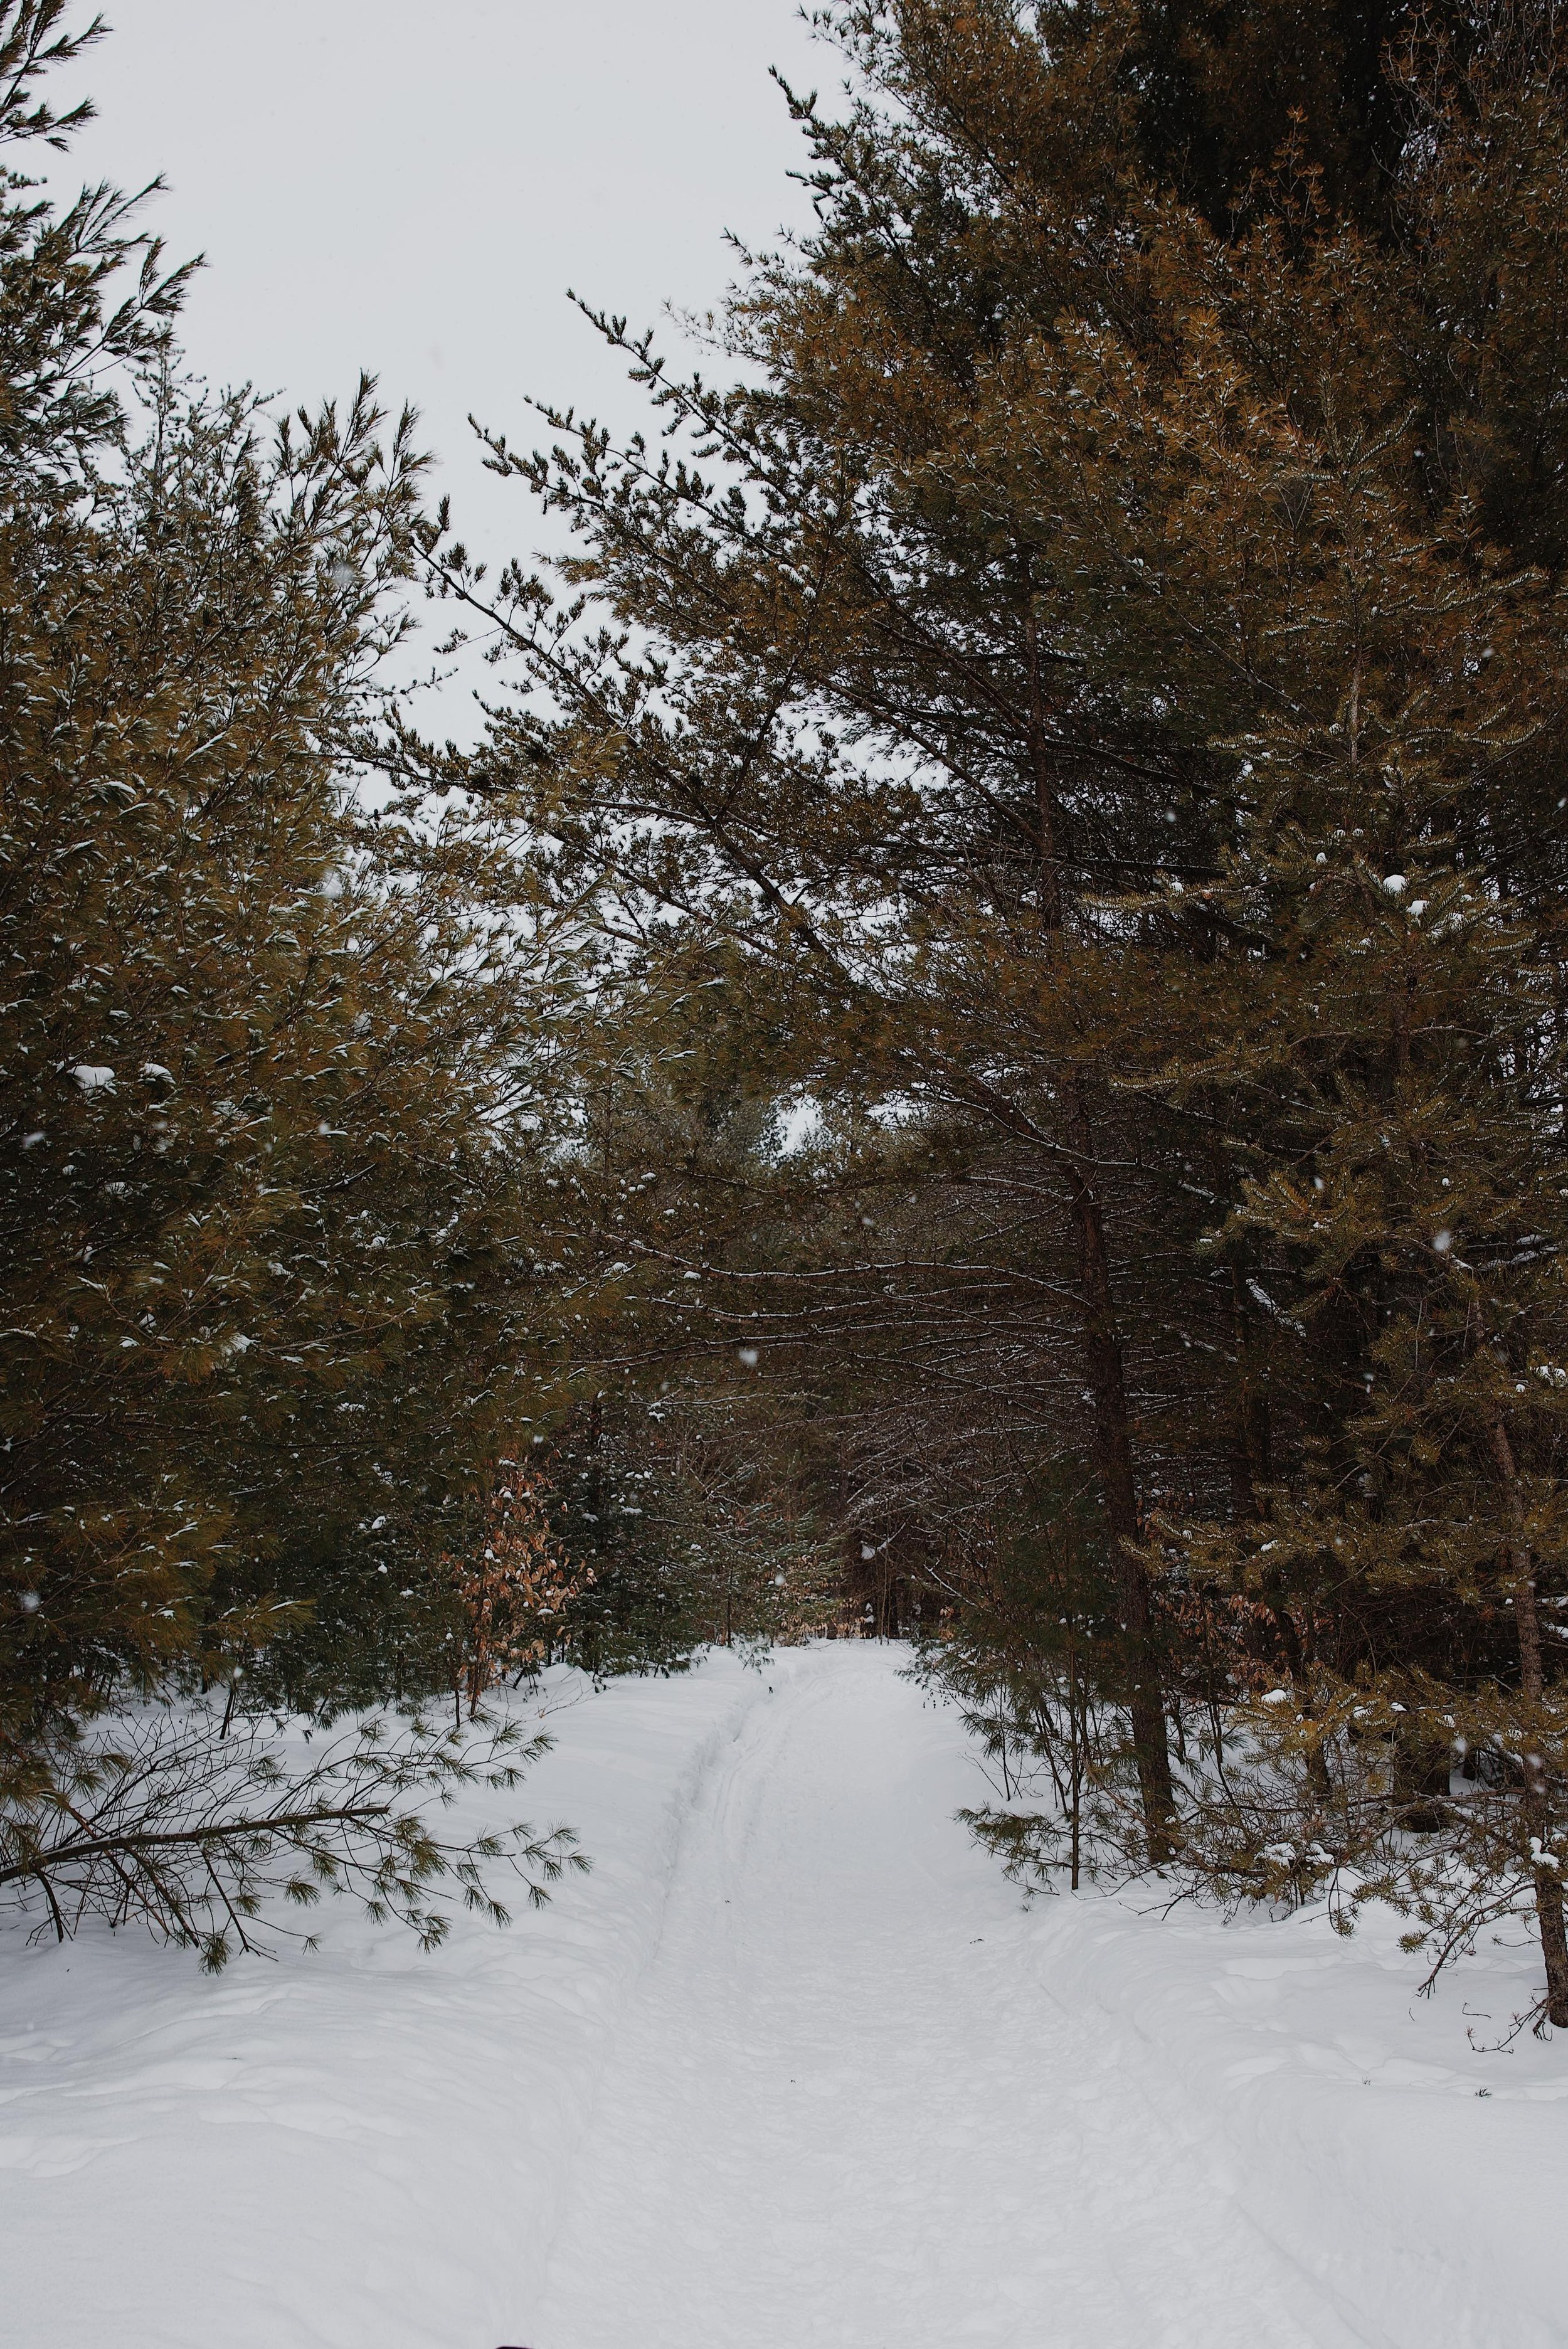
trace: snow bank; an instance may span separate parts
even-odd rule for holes
[[[1400,1920],[1369,1909],[1348,1944],[1315,1912],[1277,1923],[1138,1914],[1144,1902],[1093,1899],[1036,1904],[1023,1958],[1039,1989],[1122,2044],[1155,2107],[1205,2161],[1238,2214],[1340,2319],[1349,2340],[1388,2349],[1559,2349],[1568,2338],[1568,2233],[1563,2216],[1568,2160],[1568,2041],[1497,2043],[1538,1992],[1539,1959],[1528,1948],[1495,1949],[1441,1979],[1430,2001],[1419,1995],[1426,1964],[1398,1949]]]

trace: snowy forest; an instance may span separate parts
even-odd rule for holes
[[[54,97],[104,32],[61,0],[0,1],[0,1969],[49,1951],[148,1983],[325,1963],[341,1918],[412,1932],[425,1998],[468,1925],[601,1897],[594,1836],[549,1778],[552,1688],[651,1706],[664,1689],[774,1692],[830,1664],[868,1723],[895,1701],[955,1725],[977,1761],[952,1834],[987,1919],[1065,1915],[1071,1892],[1132,1901],[1150,1967],[1187,1934],[1323,1925],[1326,1980],[1378,1934],[1393,2019],[1502,1945],[1522,1953],[1519,1994],[1478,2033],[1556,2095],[1568,2011],[1568,29],[1542,0],[836,0],[815,14],[825,94],[782,84],[814,225],[736,267],[700,353],[583,303],[643,399],[640,434],[548,402],[477,425],[523,553],[489,545],[434,487],[418,419],[373,379],[302,409],[200,380],[180,340],[191,265],[159,242],[156,200],[45,194],[91,107]],[[1236,2340],[1414,2342],[1398,2329],[1285,2331],[1253,2302]],[[1131,2342],[1107,2329],[977,2333],[986,2342]],[[451,674],[480,678],[469,734],[452,733]],[[847,2326],[799,2342],[935,2341]]]

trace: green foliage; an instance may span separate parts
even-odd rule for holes
[[[332,1769],[291,1773],[245,1718],[300,1708],[321,1714],[449,1689],[453,1596],[442,1559],[466,1491],[513,1410],[542,1286],[530,1234],[527,1100],[539,1003],[528,944],[497,900],[484,847],[458,824],[402,825],[363,791],[362,751],[382,716],[381,665],[401,640],[419,544],[420,460],[407,414],[390,428],[365,381],[346,407],[273,423],[246,393],[214,398],[183,383],[171,326],[182,286],[110,190],[57,213],[15,173],[0,188],[0,1796],[9,1881],[46,1891],[54,1913],[134,1914],[216,1960],[284,1849],[354,1878],[430,1939],[419,1884],[485,1856],[442,1855],[399,1798],[450,1778],[454,1756],[418,1731],[387,1747],[372,1725],[353,1747],[341,1808]],[[0,136],[60,140],[75,121],[36,101],[36,75],[77,55],[52,0],[0,5]],[[221,1684],[222,1733],[201,1711],[125,1714]]]
[[[1002,1804],[960,1814],[977,1837],[998,1856],[1010,1878],[1029,1887],[1049,1887],[1058,1875],[1075,1890],[1085,1875],[1138,1865],[1145,1858],[1123,1714],[1113,1700],[1126,1669],[1113,1575],[1088,1514],[1070,1495],[1048,1487],[1023,1496],[976,1569],[965,1578],[960,1602],[943,1609],[919,1648],[921,1674],[957,1702],[966,1725],[985,1754]]]

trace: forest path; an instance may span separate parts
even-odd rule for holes
[[[188,1956],[98,1929],[65,1946],[0,1934],[0,2343],[23,2349],[1563,2349],[1564,2044],[1518,2037],[1504,2054],[1477,2052],[1532,1994],[1532,1948],[1488,1948],[1427,2001],[1398,1917],[1372,1910],[1346,1943],[1322,1909],[1228,1925],[1202,1909],[1151,1914],[1152,1895],[1021,1900],[952,1816],[985,1790],[960,1720],[900,1676],[907,1651],[851,1643],[779,1652],[760,1674],[717,1652],[684,1675],[593,1683],[559,1669],[513,1702],[520,1723],[557,1734],[525,1788],[529,1817],[572,1822],[595,1865],[506,1933],[462,1911],[434,1954],[336,1906],[322,1918],[322,1947],[203,1977]],[[472,1786],[446,1823],[458,1835],[501,1828],[517,1796]]]
[[[593,2111],[562,2185],[561,2217],[527,2337],[539,2349],[1334,2349],[1387,2338],[1340,2313],[1240,2208],[1233,2163],[1213,2129],[1150,2100],[1150,2048],[1107,2010],[1068,2011],[1036,1966],[1019,1966],[1017,1900],[952,1816],[978,1795],[972,1751],[955,1720],[897,1674],[898,1651],[843,1645],[777,1654],[766,1671],[772,1694],[748,1709],[697,1778],[672,1857],[661,1936],[620,2014]]]

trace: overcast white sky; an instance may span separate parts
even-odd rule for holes
[[[523,398],[530,392],[625,422],[640,411],[564,289],[653,325],[665,302],[699,311],[717,303],[734,270],[726,228],[756,245],[809,212],[789,174],[803,152],[767,68],[777,63],[796,84],[835,86],[838,61],[810,39],[789,0],[101,0],[114,30],[80,69],[101,116],[50,178],[58,191],[99,175],[137,186],[161,171],[170,190],[151,209],[173,260],[201,250],[210,263],[191,292],[183,340],[195,365],[216,382],[253,381],[300,401],[351,390],[361,365],[378,374],[388,401],[415,400],[470,543],[496,552],[531,548],[540,534],[529,500],[480,471],[465,419],[470,409],[526,447],[536,438]]]

